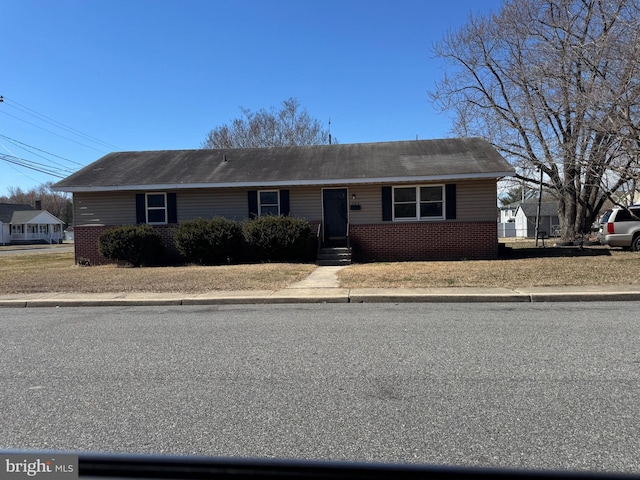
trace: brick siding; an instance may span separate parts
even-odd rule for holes
[[[496,259],[498,252],[498,245],[495,222],[428,222],[402,223],[397,222],[385,224],[350,225],[350,237],[354,252],[354,261],[414,261],[435,260]]]
[[[434,260],[497,259],[498,245],[495,222],[428,222],[402,223],[397,222],[385,224],[350,225],[350,237],[354,252],[354,261],[413,261]],[[74,230],[76,263],[90,265],[110,264],[114,262],[100,255],[98,251],[98,237],[113,226],[76,226]],[[173,241],[171,225],[158,225],[153,227],[159,233],[166,250],[166,262],[174,261],[180,257]],[[317,225],[315,222],[311,233],[315,236]]]
[[[77,264],[86,265],[92,265],[111,264],[115,262],[100,255],[98,248],[98,238],[105,232],[113,228],[113,226],[74,226],[74,233],[75,259]],[[170,263],[179,259],[180,255],[173,240],[172,233],[173,225],[154,225],[153,228],[160,236],[165,249],[163,262]]]

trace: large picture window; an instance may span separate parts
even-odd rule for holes
[[[258,191],[259,215],[263,216],[270,215],[278,216],[280,213],[280,205],[279,190],[269,190],[267,191]]]
[[[146,209],[147,223],[152,224],[167,224],[167,204],[166,193],[148,193],[146,196]]]
[[[444,218],[444,185],[435,185],[433,186],[425,186],[393,187],[393,220],[419,220],[440,219]]]

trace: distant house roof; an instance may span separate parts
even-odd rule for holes
[[[15,211],[12,216],[11,221],[12,224],[26,224],[31,220],[39,215],[43,211],[37,210],[32,210],[26,211]]]
[[[24,204],[16,204],[0,203],[0,222],[5,223],[11,223],[13,215],[16,211],[36,211],[32,206]]]
[[[514,169],[487,141],[477,138],[453,139],[305,146],[241,149],[210,149],[163,151],[116,152],[107,155],[54,185],[53,189],[65,191],[89,191],[198,188],[236,186],[259,186],[368,183],[399,181],[437,181],[479,178],[495,178],[514,175]]]
[[[505,205],[501,205],[499,208],[502,210],[506,210],[517,209],[517,207],[523,202],[518,201]]]
[[[11,220],[11,224],[65,224],[61,220],[46,210],[34,210],[30,211],[18,211],[14,212]]]
[[[0,222],[10,224],[26,224],[30,223],[51,224],[65,224],[62,221],[46,210],[37,210],[32,206],[24,204],[14,204],[0,203]]]
[[[557,203],[553,202],[541,202],[540,216],[559,216],[558,207]],[[518,208],[521,209],[526,217],[535,217],[537,214],[537,202],[529,202],[525,203],[521,203]]]

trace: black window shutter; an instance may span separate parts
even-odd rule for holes
[[[456,184],[446,184],[445,187],[446,211],[446,219],[456,219]]]
[[[257,190],[249,190],[248,193],[248,208],[249,218],[253,218],[258,216],[258,205]]]
[[[177,208],[176,193],[167,193],[167,219],[168,223],[173,224],[177,223]]]
[[[146,223],[145,199],[145,194],[136,194],[136,223],[139,224]]]
[[[382,186],[382,221],[392,221],[392,186]]]
[[[284,216],[288,216],[290,211],[289,190],[280,190],[280,214]]]

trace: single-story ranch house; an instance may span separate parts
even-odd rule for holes
[[[63,238],[63,232],[64,222],[59,219],[46,210],[42,210],[39,204],[37,209],[30,205],[22,204],[14,204],[0,203],[0,245],[18,244],[53,243],[61,243]]]
[[[336,245],[350,243],[358,260],[388,261],[496,258],[498,249],[496,223],[497,178],[514,175],[514,169],[487,141],[477,138],[453,138],[434,140],[262,148],[119,152],[109,154],[54,185],[54,189],[73,193],[76,262],[96,264],[108,262],[98,254],[97,241],[100,234],[114,225],[148,223],[158,229],[166,243],[170,243],[172,225],[191,219],[219,216],[239,220],[258,215],[289,215],[308,219],[314,226],[320,243]]]

